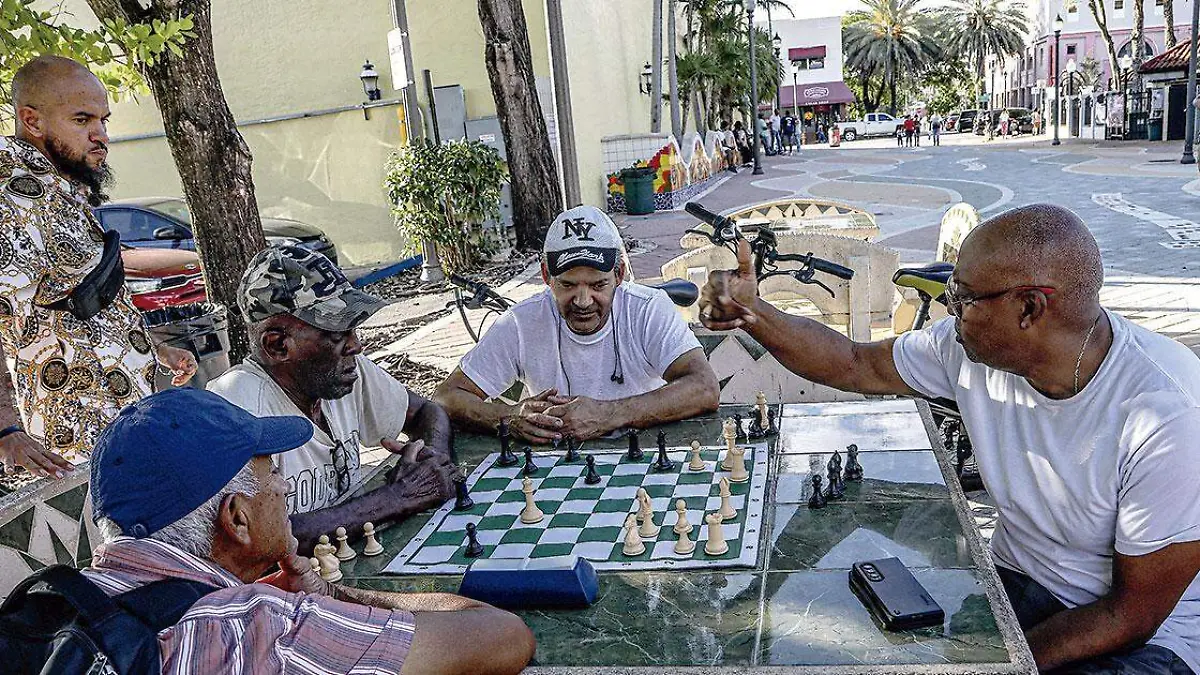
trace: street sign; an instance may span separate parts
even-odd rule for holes
[[[394,28],[387,33],[388,49],[391,68],[392,86],[393,90],[403,90],[412,83],[407,62],[405,58],[404,47],[405,34],[399,28]]]
[[[985,104],[989,102],[991,98],[991,94],[987,92],[979,94],[979,102]]]

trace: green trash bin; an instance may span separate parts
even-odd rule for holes
[[[645,215],[655,212],[653,181],[656,170],[649,167],[622,169],[621,178],[625,188],[625,198],[626,212],[631,215]]]
[[[1150,119],[1148,123],[1148,141],[1161,141],[1163,138],[1163,122],[1162,118],[1157,118],[1155,119]]]

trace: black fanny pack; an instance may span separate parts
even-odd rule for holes
[[[104,242],[101,260],[66,297],[52,303],[38,306],[51,310],[68,312],[81,320],[88,320],[110,305],[116,298],[124,285],[125,277],[121,253],[120,237],[118,231],[110,230],[103,233]]]

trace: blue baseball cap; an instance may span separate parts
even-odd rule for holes
[[[314,428],[309,420],[300,416],[257,417],[215,394],[192,388],[179,388],[153,394],[122,410],[98,438],[90,463],[90,478],[94,520],[104,516],[118,524],[124,534],[141,539],[181,519],[220,492],[253,457],[275,454],[300,447],[311,439]]]

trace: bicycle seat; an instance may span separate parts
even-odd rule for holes
[[[699,294],[699,288],[692,282],[682,279],[673,279],[653,284],[647,284],[648,287],[664,290],[675,305],[682,307],[687,307],[692,305],[697,301]]]
[[[941,296],[945,291],[945,287],[954,269],[953,263],[935,262],[919,268],[902,268],[897,270],[892,279],[893,283],[898,286],[912,288],[925,293],[934,298]]]

